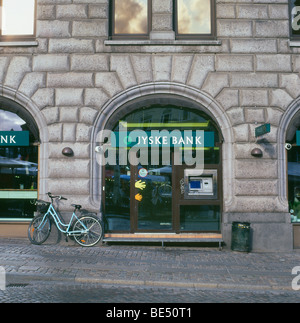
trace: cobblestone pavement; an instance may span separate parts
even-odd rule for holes
[[[286,253],[240,253],[227,250],[220,251],[215,248],[178,247],[168,246],[164,249],[160,246],[113,245],[90,248],[82,248],[71,243],[50,243],[40,246],[31,245],[26,239],[0,239],[0,266],[5,269],[6,277],[6,289],[0,292],[0,302],[89,302],[112,303],[183,303],[220,302],[299,302],[300,291],[294,291],[291,284],[293,279],[300,288],[300,278],[292,274],[292,269],[300,264],[300,251],[293,251]]]
[[[189,307],[189,304],[202,303],[295,303],[299,302],[299,292],[293,292],[277,290],[245,290],[220,288],[193,288],[149,287],[145,286],[127,285],[85,284],[81,283],[59,282],[32,282],[26,286],[16,285],[9,287],[3,292],[0,291],[0,302],[5,303],[17,303],[21,302],[40,303],[99,303],[106,304],[110,303],[119,304],[127,304],[134,308],[133,303],[137,304],[142,303],[161,304],[160,307],[170,303],[174,306]]]

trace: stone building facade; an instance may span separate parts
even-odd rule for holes
[[[1,41],[0,46],[0,73],[1,95],[3,100],[21,107],[34,119],[39,132],[39,174],[37,190],[39,199],[47,199],[47,192],[67,197],[69,201],[60,201],[60,211],[69,211],[71,203],[81,204],[86,208],[99,213],[102,197],[103,170],[96,162],[97,133],[106,128],[111,120],[117,120],[143,106],[171,104],[175,106],[189,105],[207,114],[218,125],[222,138],[221,176],[219,180],[221,199],[221,218],[220,233],[226,245],[230,247],[232,222],[251,222],[253,250],[291,250],[293,246],[293,230],[288,200],[287,152],[285,148],[288,131],[296,132],[299,107],[300,83],[299,74],[300,68],[299,43],[290,34],[290,5],[287,0],[229,0],[215,1],[215,13],[213,17],[216,28],[216,37],[209,39],[177,39],[174,30],[174,0],[151,0],[151,30],[148,39],[110,38],[110,8],[108,0],[37,0],[36,35],[34,40],[18,42]],[[262,124],[271,124],[271,131],[257,139],[254,130]],[[263,154],[262,158],[250,155],[254,148],[259,148]],[[73,150],[73,156],[63,156],[62,151],[67,146]]]

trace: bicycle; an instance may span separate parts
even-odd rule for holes
[[[48,195],[52,203],[39,200],[36,201],[36,205],[41,205],[45,214],[39,214],[32,220],[28,228],[28,237],[31,243],[37,245],[43,244],[49,237],[51,230],[51,223],[50,219],[52,218],[58,230],[67,236],[73,237],[78,244],[84,247],[91,247],[97,244],[101,239],[103,235],[103,229],[100,221],[94,214],[84,213],[79,218],[76,214],[76,211],[80,211],[83,206],[75,204],[70,205],[75,208],[69,223],[63,223],[53,205],[53,199],[64,200],[68,200],[61,196],[53,196],[49,191]]]

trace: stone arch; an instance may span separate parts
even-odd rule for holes
[[[127,109],[134,104],[148,101],[154,102],[159,99],[162,102],[168,102],[168,100],[174,100],[183,101],[204,112],[210,116],[218,125],[223,137],[223,187],[225,187],[224,194],[224,212],[226,212],[227,206],[231,205],[233,198],[233,172],[234,168],[233,149],[233,134],[231,125],[229,119],[221,106],[211,97],[207,94],[195,88],[176,83],[166,82],[160,82],[158,83],[150,83],[130,88],[118,94],[105,104],[98,116],[94,124],[92,131],[92,140],[91,149],[92,167],[91,172],[92,176],[91,187],[91,202],[94,208],[99,208],[101,197],[101,192],[99,183],[101,183],[101,172],[100,167],[96,161],[96,155],[95,148],[97,145],[96,138],[99,131],[106,129],[110,119],[113,115],[124,114],[124,110],[130,113]]]
[[[34,119],[36,125],[38,129],[38,137],[36,138],[39,142],[40,147],[39,154],[39,194],[41,198],[47,193],[47,185],[48,145],[48,135],[47,124],[42,114],[34,102],[23,94],[11,88],[6,86],[2,86],[1,90],[0,101],[2,97],[3,100],[10,101],[12,105],[15,104],[21,109],[24,109],[24,114],[26,119],[26,115],[30,118]]]

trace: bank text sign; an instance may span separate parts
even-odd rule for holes
[[[0,131],[0,146],[12,147],[15,146],[29,146],[29,131]]]
[[[195,131],[189,130],[182,131],[176,130],[171,131],[163,130],[154,130],[145,132],[140,130],[135,130],[129,133],[125,132],[115,132],[113,136],[111,136],[111,141],[112,147],[156,147],[214,147],[214,132]]]
[[[151,165],[160,165],[160,157],[163,165],[170,165],[172,162],[172,155],[174,152],[174,165],[182,165],[183,161],[188,166],[196,165],[197,169],[204,169],[204,151],[214,152],[219,147],[215,147],[215,133],[210,131],[198,130],[181,130],[177,129],[169,130],[160,130],[154,129],[149,131],[137,130],[130,131],[125,122],[119,122],[119,132],[115,132],[108,130],[103,130],[98,133],[96,142],[99,144],[95,149],[97,153],[96,158],[99,165],[128,165],[129,162],[132,166],[143,165],[148,165],[151,159]]]

